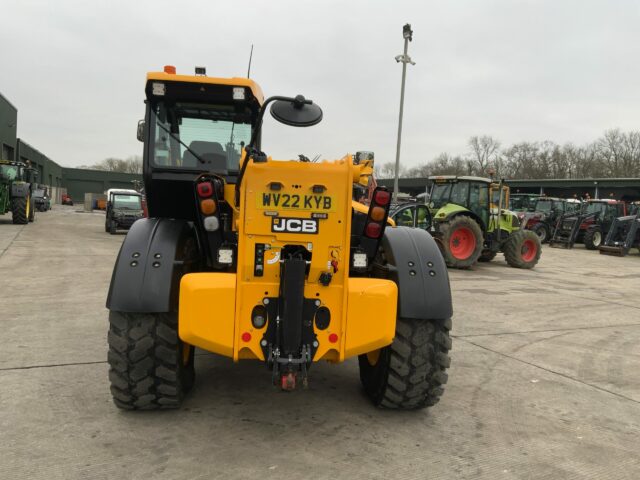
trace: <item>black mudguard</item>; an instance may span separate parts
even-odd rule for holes
[[[120,249],[113,272],[106,305],[108,309],[121,312],[157,313],[177,311],[180,279],[183,274],[191,270],[197,256],[197,248],[196,235],[192,225],[183,220],[150,218],[143,218],[134,223],[128,233]]]
[[[382,246],[390,269],[390,279],[396,282],[398,286],[398,316],[404,318],[438,320],[445,320],[451,318],[453,313],[451,293],[447,268],[441,253],[436,243],[430,234],[424,230],[405,227],[386,228],[382,242]]]
[[[27,197],[29,193],[30,189],[30,184],[26,183],[13,183],[11,186],[11,198]]]

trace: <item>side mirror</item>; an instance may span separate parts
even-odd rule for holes
[[[286,125],[297,127],[309,127],[317,124],[323,119],[323,113],[321,108],[310,100],[305,99],[303,95],[298,95],[292,101],[286,100],[276,100],[270,108],[270,112],[274,119]]]
[[[137,138],[140,142],[144,142],[145,138],[144,132],[145,128],[145,120],[141,120],[138,122],[137,129]]]

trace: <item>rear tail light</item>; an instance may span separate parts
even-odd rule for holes
[[[386,213],[384,208],[379,206],[375,206],[377,207],[372,208],[370,214],[371,219],[377,222],[381,221],[383,220]]]
[[[210,198],[209,199],[205,199],[200,202],[200,207],[202,214],[207,215],[212,215],[216,210],[216,204],[214,200]]]
[[[373,195],[373,199],[375,203],[384,207],[385,207],[390,203],[391,195],[388,191],[377,189]]]
[[[368,223],[365,228],[365,235],[370,238],[375,238],[373,239],[379,238],[382,232],[382,227],[380,224],[376,223]]]
[[[197,192],[200,197],[203,198],[211,197],[213,193],[214,192],[212,183],[208,182],[202,182],[197,184]]]
[[[214,216],[208,216],[204,218],[203,222],[205,230],[210,231],[210,232],[217,231],[219,228],[219,222],[218,217]]]
[[[386,220],[387,220],[391,197],[391,194],[387,191],[385,187],[376,187],[375,191],[373,192],[371,204],[368,213],[364,231],[364,235],[369,238],[376,240],[380,238],[383,234]]]

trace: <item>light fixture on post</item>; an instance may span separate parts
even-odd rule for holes
[[[404,49],[404,53],[395,57],[397,63],[403,62],[400,105],[398,131],[397,141],[396,160],[394,178],[393,200],[396,204],[399,188],[398,183],[399,179],[400,157],[403,110],[406,73],[406,69],[407,63],[415,65],[408,53],[408,42],[412,40],[413,30],[412,32],[410,23],[403,26]]]

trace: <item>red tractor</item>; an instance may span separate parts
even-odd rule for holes
[[[564,215],[559,219],[553,237],[550,241],[550,246],[561,246],[572,249],[574,242],[583,243],[588,250],[597,250],[603,242],[615,219],[627,215],[626,203],[618,200],[610,199],[591,199],[583,203],[582,210],[574,214]]]

